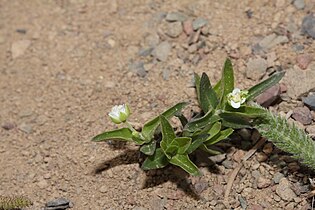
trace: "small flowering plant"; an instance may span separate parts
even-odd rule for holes
[[[139,146],[141,152],[147,156],[141,167],[144,170],[162,168],[169,164],[176,165],[192,175],[197,176],[201,174],[196,165],[191,161],[189,156],[194,152],[202,149],[212,155],[221,154],[213,145],[227,138],[233,133],[235,129],[246,128],[256,128],[284,151],[293,153],[297,158],[301,159],[308,165],[315,169],[315,144],[305,133],[293,125],[289,125],[286,120],[273,114],[267,110],[252,102],[253,99],[267,89],[279,82],[284,75],[284,72],[277,72],[267,79],[256,85],[246,90],[241,90],[234,87],[234,75],[231,61],[227,59],[224,65],[222,76],[216,85],[212,86],[208,77],[204,72],[201,76],[194,74],[196,91],[199,104],[202,111],[198,114],[189,120],[180,112],[187,104],[183,102],[175,105],[159,115],[144,124],[141,131],[137,131],[128,123],[128,119],[130,112],[128,105],[124,105],[114,106],[109,115],[112,121],[117,124],[124,123],[126,127],[105,132],[94,137],[92,140],[97,142],[115,139],[125,141],[133,142]],[[176,117],[180,120],[182,128],[180,132],[175,133],[173,128],[169,121],[171,117]],[[299,140],[291,140],[295,138]]]

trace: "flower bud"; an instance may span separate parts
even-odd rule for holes
[[[126,104],[122,104],[124,105],[118,105],[114,106],[109,114],[108,114],[112,121],[113,122],[116,124],[119,124],[126,121],[130,114],[130,110],[128,105]]]

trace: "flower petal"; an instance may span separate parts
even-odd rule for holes
[[[240,107],[241,103],[239,102],[235,102],[232,100],[231,99],[230,103],[233,108],[238,109]]]

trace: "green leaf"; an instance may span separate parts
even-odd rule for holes
[[[200,106],[204,113],[207,113],[209,110],[214,109],[215,109],[218,104],[218,99],[216,95],[216,94],[212,88],[210,81],[208,77],[205,73],[203,73],[200,82]]]
[[[196,150],[197,149],[207,140],[208,136],[209,135],[201,135],[194,137],[192,142],[190,146],[189,147],[186,152],[188,153],[186,154],[189,154]]]
[[[221,86],[221,80],[219,80],[213,88],[213,89],[215,92],[217,96],[221,96],[222,95]]]
[[[234,116],[229,114],[223,113],[219,114],[219,115],[221,118],[222,125],[225,127],[229,127],[235,129],[247,128],[251,128],[252,127],[249,121],[243,118],[244,117]]]
[[[272,76],[258,84],[250,88],[248,91],[247,101],[249,101],[253,99],[257,96],[264,92],[264,91],[268,89],[272,86],[276,84],[281,80],[285,73],[284,70],[283,72],[279,72],[272,75]]]
[[[156,169],[165,167],[169,162],[167,158],[161,148],[157,148],[154,154],[154,155],[147,157],[143,164],[142,164],[141,168],[144,170]]]
[[[186,117],[181,113],[179,113],[174,116],[178,117],[183,127],[188,123],[188,121]]]
[[[160,118],[162,134],[162,141],[163,141],[167,144],[165,145],[169,145],[176,136],[174,131],[171,125],[167,119],[162,115],[161,114]]]
[[[225,139],[233,133],[235,131],[231,128],[227,128],[227,129],[220,131],[220,133],[212,137],[209,137],[205,143],[203,144],[208,145],[212,145],[220,141]]]
[[[214,150],[208,147],[204,144],[203,143],[200,147],[202,150],[212,155],[218,155],[222,153],[216,150]]]
[[[156,128],[160,125],[159,116],[158,116],[153,119],[149,121],[146,123],[145,124],[142,129],[142,135],[145,137],[146,141],[146,142],[150,142],[153,139]],[[181,111],[187,104],[188,103],[183,102],[181,103],[179,103],[170,108],[161,114],[162,115],[166,117],[168,119],[175,115],[177,113]]]
[[[226,114],[228,114],[232,116],[235,116],[249,118],[263,117],[267,114],[266,113],[265,109],[259,107],[247,106],[241,106],[240,108],[236,109],[228,105],[226,108],[227,109],[223,112]]]
[[[195,73],[194,74],[194,79],[196,90],[198,100],[199,104],[201,104],[200,95],[200,80],[201,80],[199,75]]]
[[[210,133],[210,137],[212,137],[216,135],[220,132],[221,128],[221,122],[216,122],[211,128],[208,132],[209,135]]]
[[[191,143],[191,138],[187,137],[176,137],[171,141],[166,143],[166,141],[162,140],[160,145],[162,149],[167,157],[167,158],[171,159],[174,155],[179,154],[185,154]]]
[[[170,161],[171,164],[175,165],[180,167],[190,174],[194,176],[200,176],[201,174],[199,170],[195,164],[189,159],[188,155],[184,155],[178,154],[174,156]]]
[[[177,137],[176,136],[175,141],[178,146],[178,148],[177,153],[180,154],[185,154],[189,147],[190,147],[192,139],[188,137]]]
[[[122,129],[110,130],[112,131],[107,131],[94,137],[93,137],[92,141],[99,142],[101,141],[112,140],[131,141],[133,141],[132,136],[133,138],[132,131],[130,129],[126,128],[120,128]]]
[[[208,125],[220,120],[220,117],[218,115],[214,115],[213,112],[214,111],[209,111],[202,117],[198,119],[191,121],[187,124],[186,125],[184,129],[185,130],[190,132],[194,132],[203,128],[207,125]]]
[[[140,151],[146,155],[150,155],[149,156],[154,154],[156,147],[156,141],[153,141],[147,144],[143,144],[145,145],[141,146]]]
[[[225,107],[227,94],[231,93],[233,91],[234,87],[234,76],[232,64],[230,59],[226,59],[223,70],[221,81],[221,88],[222,94],[220,98],[220,104],[223,109]]]

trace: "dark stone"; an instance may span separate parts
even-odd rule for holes
[[[303,103],[308,106],[311,110],[315,111],[315,94],[311,94],[313,95],[309,95],[308,97],[302,99]]]
[[[64,198],[57,198],[57,199],[47,202],[44,209],[47,210],[65,210],[63,209],[71,208],[73,205],[70,201]]]
[[[315,38],[315,18],[313,14],[312,14],[305,16],[302,23],[302,28],[301,26],[302,33],[303,33],[313,38],[314,40]]]

